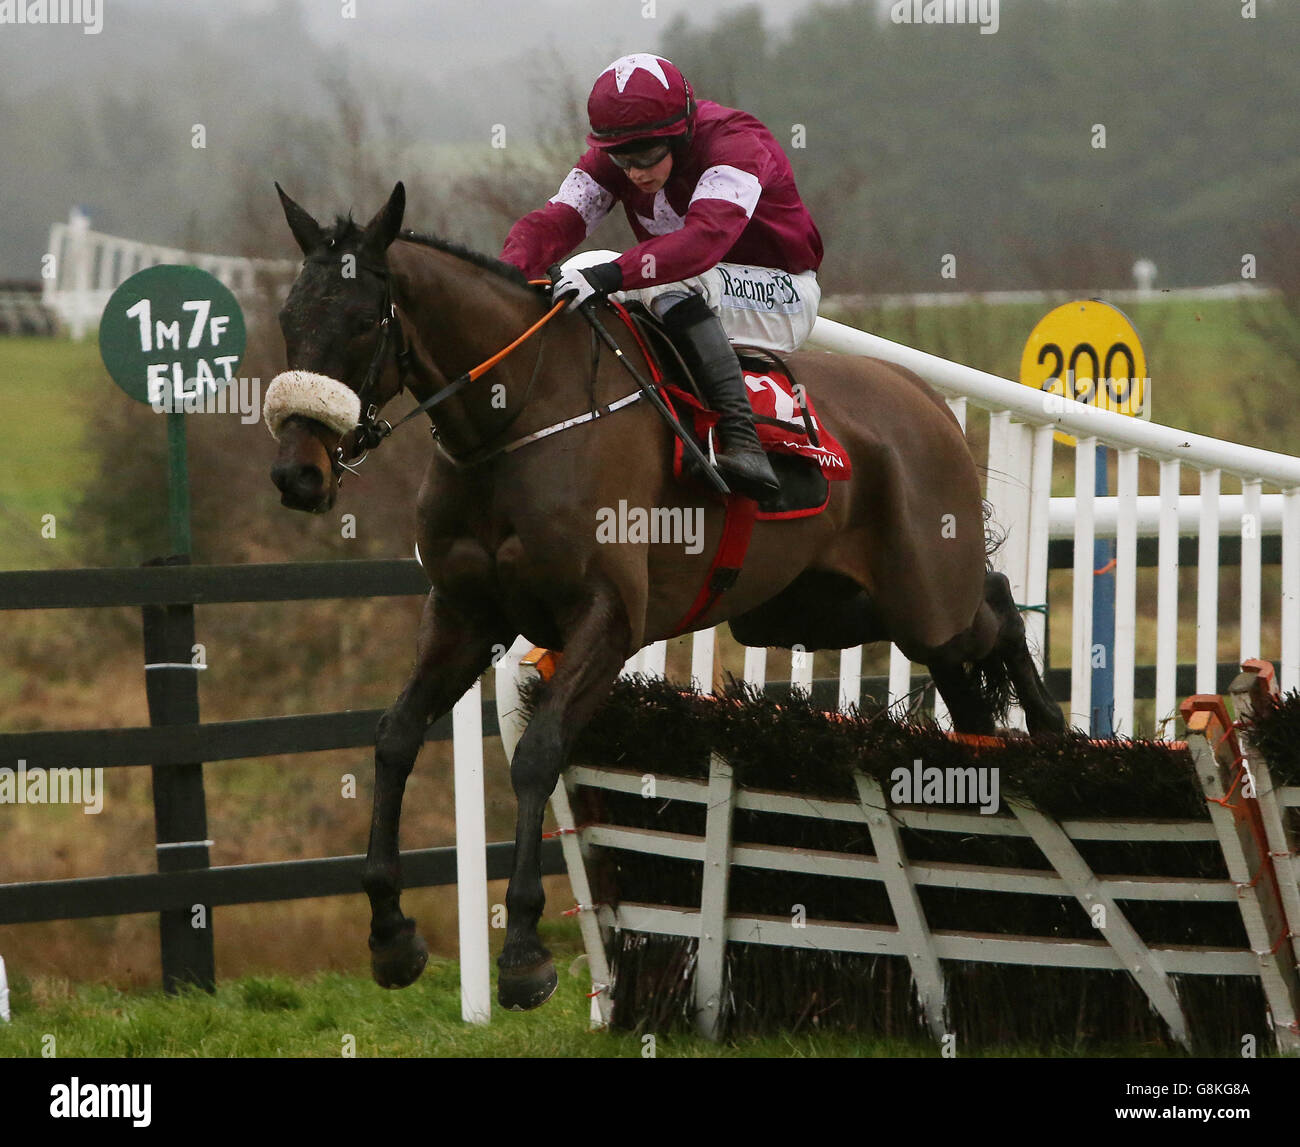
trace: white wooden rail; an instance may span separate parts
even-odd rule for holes
[[[50,229],[46,256],[53,258],[44,278],[43,302],[56,313],[75,339],[98,327],[99,319],[114,289],[138,270],[164,263],[190,264],[209,271],[238,296],[253,294],[258,272],[292,273],[299,265],[291,261],[257,259],[186,251],[179,248],[137,241],[90,230],[88,217],[74,208],[67,222],[55,222]]]
[[[1277,646],[1262,653],[1280,659],[1282,689],[1300,688],[1300,458],[1257,449],[1073,403],[825,319],[818,319],[808,346],[877,357],[908,367],[924,377],[966,415],[972,406],[988,411],[990,472],[987,495],[1010,541],[998,559],[1019,601],[1033,606],[1047,602],[1046,544],[1052,536],[1072,536],[1076,550],[1071,605],[1071,722],[1086,727],[1091,706],[1092,541],[1099,534],[1117,537],[1115,728],[1130,735],[1135,731],[1132,677],[1136,629],[1136,536],[1154,527],[1160,540],[1156,636],[1156,719],[1172,737],[1178,650],[1178,535],[1194,531],[1199,537],[1195,646],[1198,688],[1212,689],[1219,642],[1218,541],[1223,527],[1240,533],[1243,547],[1239,650],[1249,656],[1261,655],[1262,605],[1259,538],[1266,530],[1281,529],[1283,554]],[[1054,432],[1076,435],[1073,497],[1066,501],[1050,495]],[[1098,499],[1093,487],[1095,444],[1105,444],[1118,451],[1118,494]],[[1159,472],[1159,497],[1139,495],[1139,459],[1148,459]],[[1200,493],[1183,508],[1180,487],[1183,466],[1200,472]],[[1241,494],[1221,495],[1224,474],[1241,482]],[[1042,614],[1027,616],[1031,637],[1042,641]],[[905,673],[898,666],[893,675],[900,687]],[[1261,495],[1265,485],[1281,493]]]
[[[990,468],[987,495],[1008,538],[996,561],[1010,579],[1018,601],[1035,607],[1047,602],[1049,540],[1072,538],[1075,554],[1069,617],[1055,619],[1069,625],[1072,637],[1069,665],[1084,667],[1071,678],[1070,720],[1086,728],[1091,706],[1092,539],[1116,538],[1115,731],[1174,736],[1176,670],[1179,662],[1179,536],[1199,537],[1196,613],[1196,689],[1213,692],[1222,618],[1218,594],[1218,539],[1225,533],[1239,534],[1242,546],[1238,644],[1224,659],[1266,656],[1281,661],[1283,689],[1300,687],[1300,459],[1084,407],[821,318],[809,344],[842,352],[874,355],[913,368],[944,393],[963,427],[972,407],[988,414]],[[1135,718],[1134,679],[1137,662],[1138,608],[1137,537],[1158,536],[1155,725],[1139,726]],[[1283,535],[1281,599],[1270,609],[1270,644],[1265,648],[1260,542],[1265,534]],[[1075,494],[1051,496],[1055,431],[1086,435],[1072,460]],[[1099,497],[1093,493],[1093,442],[1117,448],[1118,494]],[[862,652],[860,647],[839,654],[840,708],[858,702]],[[891,653],[888,696],[890,705],[903,705],[909,693],[913,667],[895,647]],[[630,659],[625,671],[662,675],[667,648],[660,642]],[[693,644],[692,678],[707,681],[714,643],[711,633]],[[766,678],[766,650],[746,650],[743,678],[761,688]],[[1041,659],[1047,619],[1037,608],[1024,615],[1031,645]],[[814,654],[792,658],[792,678],[806,687],[813,677]],[[1139,494],[1139,461],[1149,459],[1160,494]],[[1183,467],[1201,471],[1199,493],[1180,494]],[[1241,480],[1241,493],[1221,493],[1224,473]],[[1261,493],[1265,484],[1281,489],[1281,493]],[[941,700],[935,717],[946,723]]]

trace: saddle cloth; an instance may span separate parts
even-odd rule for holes
[[[781,484],[781,493],[758,504],[758,520],[777,520],[811,516],[823,511],[829,501],[829,482],[847,480],[851,475],[851,463],[845,451],[818,419],[812,397],[804,391],[805,414],[795,396],[796,382],[785,364],[767,352],[737,346],[758,437]],[[691,429],[707,455],[707,436],[720,416],[704,406],[696,396],[671,383],[663,383],[660,391],[684,425]],[[683,481],[691,478],[680,440],[674,440],[674,475]],[[816,438],[809,435],[809,423]]]

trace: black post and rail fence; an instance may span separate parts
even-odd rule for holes
[[[382,709],[206,723],[199,722],[194,605],[410,595],[424,597],[429,586],[416,561],[352,561],[200,567],[180,556],[158,559],[141,568],[0,572],[0,610],[141,606],[149,727],[64,731],[0,732],[0,763],[24,761],[28,769],[150,767],[153,779],[158,872],[0,884],[0,925],[158,912],[163,982],[169,993],[184,983],[211,989],[215,986],[213,911],[215,907],[361,893],[362,855],[210,867],[203,779],[203,763],[329,750],[370,748]],[[456,849],[446,846],[402,853],[404,886],[425,887],[457,883]],[[506,879],[513,865],[513,841],[487,845],[488,879]],[[558,839],[543,842],[543,873],[557,874],[565,871]],[[450,713],[427,730],[428,742],[452,739]],[[495,703],[483,702],[483,735],[499,734]]]
[[[144,567],[0,572],[0,611],[131,606],[142,608],[145,682],[151,725],[137,728],[0,732],[0,766],[54,769],[148,766],[152,768],[158,872],[0,884],[0,925],[149,913],[159,913],[163,982],[168,992],[185,983],[214,988],[213,911],[216,907],[361,893],[361,855],[211,867],[202,771],[205,763],[329,750],[370,748],[382,709],[203,723],[199,721],[194,605],[425,595],[429,585],[415,560],[370,560],[193,567],[185,557],[157,559]],[[403,881],[407,888],[454,884],[457,878],[454,846],[403,852]],[[487,845],[488,879],[507,878],[513,862],[513,841]],[[837,702],[838,679],[814,680],[811,699],[830,708]],[[543,873],[565,872],[559,840],[543,844]],[[1048,690],[1059,700],[1069,699],[1069,671],[1047,669]],[[1072,567],[1072,542],[1051,542],[1049,569]],[[1154,696],[1154,666],[1138,666],[1135,685],[1138,697]],[[1239,540],[1223,538],[1219,556],[1220,566],[1239,565]],[[483,736],[500,733],[494,701],[483,702]],[[430,725],[425,740],[450,740],[451,714]],[[863,677],[863,698],[885,696],[886,677]],[[1280,564],[1280,538],[1263,538],[1263,564]],[[1156,565],[1155,540],[1139,539],[1138,566]],[[1194,665],[1178,666],[1178,693],[1193,693]],[[1181,538],[1179,564],[1196,565],[1196,538]],[[1218,691],[1223,692],[1240,668],[1233,661],[1218,665]],[[769,682],[766,690],[778,697],[789,690],[789,682]]]

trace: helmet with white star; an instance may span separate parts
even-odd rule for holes
[[[696,107],[691,86],[671,62],[654,54],[638,53],[619,57],[598,76],[588,100],[588,110],[591,132],[587,137],[587,145],[601,149],[616,148],[641,139],[687,136],[693,126]]]

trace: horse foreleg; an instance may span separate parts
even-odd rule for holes
[[[919,650],[899,643],[905,655],[926,665],[937,689],[946,704],[956,732],[989,735],[995,734],[996,701],[982,687],[978,666],[997,658],[995,646],[1001,622],[987,601],[981,601],[970,626],[940,647],[929,650]]]
[[[520,1011],[540,1007],[554,992],[558,981],[549,952],[541,943],[536,929],[544,906],[540,853],[544,813],[574,740],[602,702],[630,652],[630,627],[617,596],[611,593],[598,596],[566,630],[564,656],[518,744],[511,765],[511,778],[517,801],[517,816],[514,865],[506,896],[508,918],[505,945],[499,958],[498,1000],[505,1009]]]
[[[1012,693],[1023,708],[1030,733],[1064,733],[1066,725],[1058,703],[1049,695],[1026,644],[1026,629],[1006,576],[994,571],[985,577],[985,594],[970,628],[943,648],[920,658],[927,664],[958,731],[987,734],[995,732],[995,722]]]
[[[1015,602],[1008,579],[1002,573],[991,573],[986,577],[985,600],[1001,621],[1001,626],[995,650],[1002,659],[1018,700],[1025,713],[1029,733],[1065,733],[1067,726],[1060,706],[1048,691],[1028,648],[1024,620]]]
[[[495,643],[509,644],[512,638],[483,618],[462,611],[430,591],[420,622],[415,669],[398,698],[380,719],[376,735],[374,805],[363,885],[371,904],[372,918],[369,942],[374,980],[382,987],[400,989],[419,977],[427,959],[427,946],[416,931],[414,919],[403,916],[400,906],[399,824],[405,785],[423,742],[429,723],[447,713],[490,663]]]

